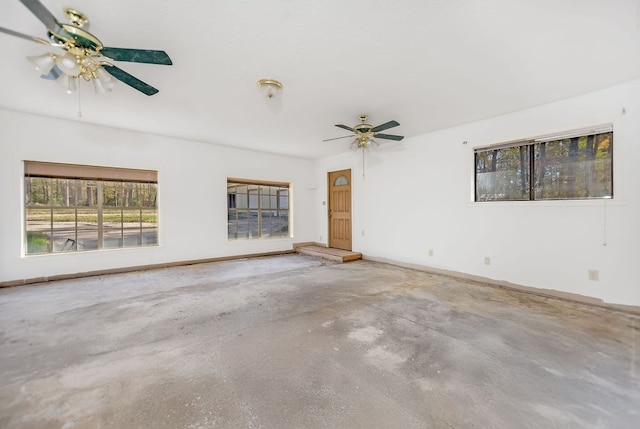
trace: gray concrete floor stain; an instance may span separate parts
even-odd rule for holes
[[[636,428],[640,420],[640,320],[635,316],[369,261],[335,264],[300,255],[285,255],[63,281],[0,290],[0,428],[432,428]]]

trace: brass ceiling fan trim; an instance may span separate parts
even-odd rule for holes
[[[53,34],[54,37],[58,38],[64,42],[93,51],[97,52],[104,47],[103,43],[95,36],[87,31],[70,24],[61,24],[62,29],[67,33],[69,37],[63,35]]]
[[[89,20],[87,16],[81,12],[76,10],[72,8],[66,8],[64,11],[69,21],[75,26],[80,28],[89,26]]]

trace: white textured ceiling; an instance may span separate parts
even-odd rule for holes
[[[173,58],[174,66],[164,66],[118,62],[118,66],[161,90],[149,98],[121,83],[111,94],[97,96],[87,82],[81,87],[82,119],[77,118],[78,96],[68,96],[58,84],[41,79],[25,57],[51,50],[43,46],[0,33],[2,66],[0,78],[0,108],[15,110],[199,141],[315,159],[348,150],[350,139],[325,142],[321,140],[349,134],[332,125],[339,123],[355,126],[360,114],[368,114],[373,126],[395,118],[401,125],[386,132],[409,137],[574,96],[640,77],[640,4],[638,0],[272,0],[135,0],[40,0],[61,21],[65,22],[63,8],[68,5],[87,14],[91,22],[89,30],[107,46],[164,50]],[[44,26],[17,0],[3,0],[0,6],[0,26],[44,38]],[[257,79],[274,78],[284,83],[282,98],[268,104],[256,88]]]

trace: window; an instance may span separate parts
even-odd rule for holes
[[[475,201],[555,200],[609,198],[613,198],[613,174],[612,165],[613,133],[610,126],[597,131],[568,133],[562,136],[556,136],[475,150]]]
[[[250,182],[237,179],[229,179],[227,185],[228,219],[228,240],[289,237],[290,190],[289,184],[275,183],[262,183]]]
[[[35,162],[25,161],[25,171],[24,186],[26,255],[158,245],[157,172],[151,171]]]
[[[337,177],[334,182],[334,186],[347,186],[349,185],[349,181],[346,176],[342,175],[341,175]]]

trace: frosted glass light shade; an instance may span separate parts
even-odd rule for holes
[[[55,66],[56,62],[55,56],[51,54],[45,54],[37,56],[31,56],[27,57],[28,61],[35,65],[36,70],[40,71],[44,75],[48,75],[54,66]]]
[[[96,78],[92,79],[92,80],[94,87],[95,92],[98,94],[105,94],[109,92],[111,92],[111,88],[108,88],[104,86],[100,79]]]
[[[56,65],[60,68],[62,72],[70,76],[77,76],[80,74],[81,70],[79,66],[76,61],[76,57],[69,53],[68,53],[63,56],[56,59]]]
[[[283,87],[282,83],[274,79],[260,79],[257,84],[263,96],[267,99],[271,99],[277,96],[281,92]]]
[[[111,75],[102,67],[98,67],[95,72],[97,77],[94,81],[99,80],[102,87],[108,91],[111,91],[115,85],[116,79]]]
[[[76,91],[76,80],[77,78],[66,74],[62,74],[56,81],[57,82],[64,87],[66,91],[69,95],[70,94]]]

